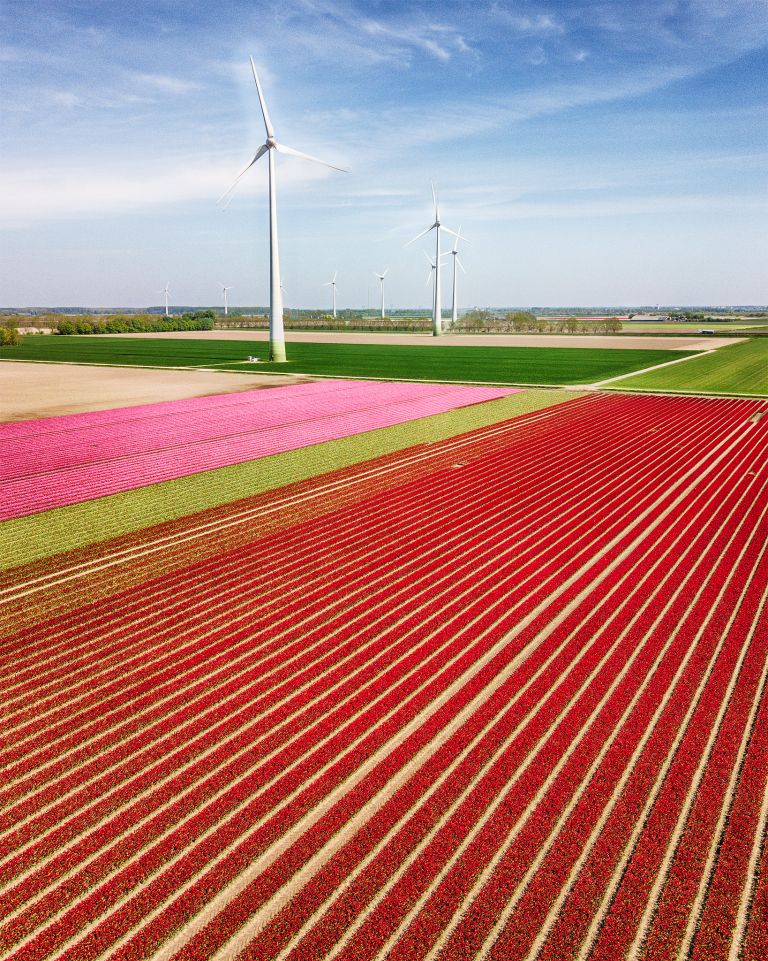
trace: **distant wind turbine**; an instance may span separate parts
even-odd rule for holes
[[[453,248],[450,252],[453,258],[452,306],[452,325],[456,325],[457,319],[457,264],[464,273],[466,272],[458,257],[458,244],[460,240],[468,243],[461,233],[461,227],[460,225],[458,231],[455,235],[455,240]]]
[[[440,276],[441,268],[440,259],[441,255],[440,248],[440,236],[441,230],[455,236],[455,232],[442,225],[440,221],[438,197],[434,184],[431,184],[435,213],[435,218],[433,223],[405,245],[406,247],[427,234],[434,229],[436,234],[435,273],[435,294],[433,306],[433,336],[442,336],[442,310],[440,288]]]
[[[374,276],[378,278],[380,283],[381,303],[381,318],[384,319],[385,317],[384,294],[384,280],[388,272],[388,266],[383,273],[379,274],[374,272]]]
[[[228,290],[233,289],[232,286],[226,286],[219,282],[219,286],[221,287],[223,292],[224,306],[224,316],[228,316],[228,309],[227,294]]]
[[[332,302],[333,306],[332,311],[332,315],[334,319],[337,317],[336,296],[336,285],[337,271],[335,271],[332,280],[323,284],[323,286],[332,286]]]
[[[260,146],[253,158],[238,176],[220,201],[227,199],[243,176],[264,154],[268,154],[269,186],[270,258],[270,314],[269,337],[269,360],[273,362],[286,362],[282,294],[280,281],[276,203],[276,177],[274,155],[276,151],[307,160],[344,172],[343,169],[292,148],[276,142],[272,125],[252,56],[250,60],[267,136],[265,143]]]
[[[430,267],[430,269],[426,277],[425,286],[429,285],[430,281],[436,281],[440,262],[438,257],[437,264],[425,251],[424,255]],[[436,290],[437,290],[436,285],[433,289],[433,301],[432,306],[434,318]],[[439,257],[444,257],[446,255],[444,251]]]
[[[169,283],[166,283],[165,288],[157,292],[164,293],[165,311],[164,309],[165,316],[169,316]]]

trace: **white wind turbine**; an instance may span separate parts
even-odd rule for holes
[[[460,225],[458,231],[455,235],[455,240],[453,248],[449,253],[453,256],[452,303],[452,325],[455,325],[457,321],[457,265],[465,274],[466,272],[461,262],[458,257],[458,244],[460,240],[469,243],[461,233],[461,227]]]
[[[433,302],[433,336],[442,336],[442,310],[440,288],[441,257],[440,246],[440,236],[441,230],[455,236],[455,232],[442,225],[440,221],[438,199],[434,184],[432,184],[432,193],[435,210],[435,219],[433,223],[410,241],[403,246],[408,246],[427,234],[434,229],[436,234],[436,250],[434,263],[435,277],[435,294]]]
[[[337,271],[335,271],[332,280],[323,284],[323,286],[331,286],[332,290],[332,315],[334,319],[337,317],[336,294],[336,285]]]
[[[385,318],[384,295],[384,280],[388,272],[389,268],[387,267],[383,273],[379,274],[374,272],[374,276],[378,278],[380,283],[381,303],[381,318],[384,319]]]
[[[157,292],[164,293],[164,298],[165,308],[164,310],[165,316],[169,316],[169,283],[166,283],[164,288]]]
[[[228,316],[228,307],[227,294],[228,290],[233,289],[232,286],[226,286],[219,282],[219,286],[222,288],[224,304],[224,316]]]
[[[250,60],[267,136],[265,143],[260,146],[253,158],[235,180],[233,184],[220,200],[228,198],[241,178],[264,154],[268,154],[269,191],[270,253],[270,314],[269,337],[269,360],[273,362],[285,362],[286,358],[282,295],[280,280],[276,204],[276,177],[274,155],[276,151],[289,155],[312,161],[336,170],[343,170],[293,148],[277,143],[252,56]]]

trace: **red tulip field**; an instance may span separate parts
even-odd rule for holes
[[[86,556],[74,552],[4,577],[0,606],[22,605],[35,616],[0,637],[0,954],[14,961],[365,959],[656,961],[660,959],[755,961],[768,957],[768,415],[768,400],[591,393],[542,410],[386,455],[141,532],[128,544],[106,541]],[[449,409],[462,389],[408,386],[399,409],[382,384],[364,389],[316,384],[265,392],[281,398],[256,437],[238,400],[225,438],[219,426],[225,396],[184,403],[169,413],[124,414],[120,436],[107,412],[70,419],[67,445],[53,421],[40,428],[9,424],[4,477],[13,487],[16,515],[46,510],[65,487],[88,497],[131,486],[144,469],[194,472],[232,460],[305,443]],[[117,576],[108,596],[90,596],[88,584]],[[466,404],[507,393],[479,387]],[[314,409],[317,429],[295,424]]]

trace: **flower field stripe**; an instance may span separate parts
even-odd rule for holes
[[[738,913],[728,956],[729,960],[733,959],[758,960],[763,955],[768,937],[766,933],[766,924],[768,920],[765,860],[768,840],[768,790],[764,790],[758,823],[755,832],[745,881],[738,904]],[[765,606],[761,623],[764,629],[768,624]]]
[[[135,421],[142,421],[154,417],[168,417],[173,414],[185,414],[224,408],[244,403],[239,399],[243,391],[198,397],[148,403],[121,408],[84,412],[4,423],[0,424],[0,435],[5,441],[14,438],[35,437],[41,434],[63,434],[87,427],[104,426]],[[346,390],[357,381],[339,380],[313,382],[302,385],[305,393],[325,393],[335,390]],[[246,402],[257,404],[263,401],[256,391],[247,396]]]
[[[246,394],[237,394],[241,417],[229,416],[240,429],[228,435],[216,410],[211,411],[197,429],[184,415],[174,422],[159,424],[154,434],[148,432],[146,423],[140,423],[131,431],[102,428],[96,437],[90,430],[80,446],[73,437],[63,446],[56,434],[47,445],[46,434],[16,443],[20,450],[7,452],[5,477],[0,477],[3,503],[0,507],[0,521],[207,470],[395,424],[506,395],[512,391],[504,388],[452,387],[357,382],[351,390],[308,395],[303,384],[255,393],[265,409],[254,410]],[[13,475],[36,457],[45,471]],[[166,440],[171,432],[176,442],[169,447]],[[89,455],[84,452],[95,445],[96,450]]]
[[[659,704],[652,723],[648,726],[642,739],[629,762],[627,762],[624,773],[614,789],[611,801],[601,817],[596,823],[592,836],[593,842],[619,799],[621,791],[627,780],[633,773],[637,759],[650,738],[654,734],[658,720],[664,707],[669,703],[673,687],[678,681],[682,672],[695,652],[693,644],[686,650],[684,659],[680,664],[679,668],[671,682],[668,690]],[[711,658],[706,677],[715,669],[717,655],[727,640],[727,631],[721,635],[719,644]],[[576,866],[572,871],[569,884],[573,882],[590,852],[590,848],[586,845]],[[593,938],[589,936],[583,941],[582,955],[589,949],[585,946],[592,944]],[[700,637],[707,624],[706,620],[699,630],[698,637]],[[702,598],[704,585],[698,590],[698,596]],[[721,600],[724,595],[725,587],[718,593]],[[698,700],[694,700],[690,709],[692,713]],[[644,822],[641,816],[636,822],[638,826]],[[699,690],[699,695],[703,689],[703,680]],[[534,956],[536,952],[532,952],[530,956]],[[544,940],[541,934],[539,940]],[[501,947],[502,953],[505,948]]]
[[[456,802],[452,805],[447,814],[443,815],[441,819],[440,824],[444,823],[447,818],[456,808],[462,797],[459,797]],[[663,557],[656,560],[653,567],[650,572],[643,576],[645,580],[654,571],[663,561]],[[270,943],[268,952],[269,953],[263,956],[276,957],[277,955],[274,943]],[[354,933],[354,924],[352,927],[348,928],[347,933],[345,940]],[[557,694],[557,690],[555,689],[552,694],[552,698],[561,698],[562,696]],[[695,520],[695,519],[688,521],[686,527],[686,531]],[[665,553],[665,556],[670,551],[674,549],[674,544],[672,544]],[[397,878],[397,874],[389,883],[387,887],[391,886]],[[252,951],[252,946],[249,950],[248,957],[255,956]],[[284,952],[280,954],[282,958],[285,953],[286,957],[289,951],[287,947]],[[438,780],[438,784],[447,774],[447,773],[442,774]],[[359,868],[354,872],[357,873],[363,868],[364,864],[361,864]],[[518,727],[515,731],[513,736],[519,732],[521,725],[518,725]],[[400,873],[405,870],[406,865],[405,863],[398,873]],[[345,881],[345,885],[349,885],[351,883],[351,879],[348,879]],[[566,674],[572,669],[573,665],[569,663],[569,667]],[[701,515],[705,508],[701,508],[697,517]],[[511,705],[517,698],[515,695],[510,702]],[[306,891],[302,896],[302,902],[306,897]],[[406,815],[400,820],[402,821],[411,815]],[[306,923],[305,927],[308,927],[310,925],[310,921]],[[294,940],[289,947],[293,947],[295,944]],[[435,829],[429,834],[433,837]],[[616,586],[612,587],[612,592],[616,590]],[[521,693],[523,692],[525,688],[521,689]],[[292,909],[294,910],[300,906],[296,905],[296,908]],[[356,899],[356,904],[360,903]],[[315,945],[315,950],[319,947]],[[510,739],[508,737],[506,744]],[[358,910],[362,908],[361,904]],[[310,954],[312,953],[312,949],[310,949]],[[383,842],[381,842],[379,846],[380,847]],[[262,956],[260,953],[258,956]],[[530,754],[527,756],[530,757]]]
[[[687,798],[688,820],[687,830],[702,835],[701,844],[708,843],[707,856],[701,872],[695,898],[691,903],[689,896],[674,906],[675,892],[669,890],[673,885],[665,878],[664,900],[668,903],[659,905],[657,896],[652,939],[646,935],[643,954],[647,955],[661,939],[661,945],[673,943],[679,939],[678,953],[688,958],[714,868],[718,851],[721,846],[727,820],[732,807],[738,783],[743,774],[747,750],[756,733],[755,723],[768,686],[768,658],[763,658],[763,667],[743,730],[716,825],[706,834],[706,827],[690,816],[690,810],[695,799],[702,808],[706,802],[713,803],[711,790],[702,793],[703,800],[699,801],[691,792]],[[690,872],[689,859],[684,860],[681,854],[675,851],[676,864],[686,868],[686,874]],[[677,917],[667,920],[663,916],[664,908],[676,914],[682,913],[682,921]],[[768,588],[761,599],[761,608],[765,609]],[[692,884],[692,879],[684,876],[683,881]]]
[[[501,425],[482,428],[477,431],[412,450],[401,451],[378,458],[372,466],[358,465],[335,471],[330,481],[325,476],[322,484],[315,480],[299,482],[291,486],[291,492],[283,498],[272,493],[257,495],[261,502],[256,507],[245,509],[229,508],[223,521],[219,518],[210,523],[184,521],[183,540],[190,540],[208,537],[216,530],[245,523],[251,524],[265,515],[282,511],[304,501],[324,500],[341,489],[370,482],[382,476],[399,472],[415,464],[429,464],[463,448],[476,446],[478,439],[502,441],[511,436],[524,435],[541,426],[540,422],[551,416],[552,407],[517,417]],[[57,566],[52,573],[31,579],[14,580],[0,591],[0,596],[22,597],[52,580],[61,581],[70,575],[74,578],[92,574],[112,564],[146,556],[151,549],[167,550],[169,543],[179,543],[179,530],[169,535],[153,538],[149,544],[143,535],[139,545],[104,556],[100,554],[97,561],[61,569]],[[567,418],[581,413],[581,406],[598,402],[603,398],[596,394],[569,401],[567,405]]]
[[[239,521],[251,522],[266,510],[270,512],[281,512],[290,507],[295,510],[297,497],[279,498],[276,503],[254,511],[240,512],[235,519],[226,521],[226,526]],[[405,457],[401,456],[398,460],[408,463],[415,461],[433,461],[444,449],[448,455],[456,448],[466,447],[472,440],[465,439],[460,443],[433,445],[438,450],[432,450]],[[323,484],[314,486],[302,499],[313,499],[333,493],[339,488],[337,483]],[[363,471],[358,470],[363,476],[363,480],[375,479],[381,474],[393,469],[386,464],[384,466],[373,470],[367,468]],[[521,425],[517,422],[505,426],[502,436],[507,436],[511,433],[519,434]],[[201,534],[208,537],[217,525],[202,525]],[[161,549],[167,549],[169,541],[178,539],[176,537],[162,538]],[[25,648],[29,643],[30,631],[23,633]],[[95,571],[89,570],[85,572],[92,576]],[[129,557],[128,562],[136,557]],[[121,564],[126,559],[120,558]],[[497,433],[502,434],[501,429]],[[395,467],[400,466],[399,462]],[[306,484],[301,487],[306,488]]]
[[[489,869],[488,870],[490,874],[491,867],[489,865]]]
[[[270,943],[267,953],[263,955],[259,952],[258,956],[267,956],[271,958],[277,956],[274,943]],[[311,956],[316,956],[313,954],[313,950],[321,950],[316,943],[313,947],[308,949]],[[247,953],[249,957],[254,956],[253,951],[253,945],[251,945]],[[444,772],[438,779],[438,783],[446,777],[448,772]],[[301,899],[303,903],[306,897],[306,892],[307,891],[303,892]],[[510,702],[510,704],[517,700],[517,696],[513,696]],[[286,948],[284,952],[286,955],[292,945]],[[515,734],[519,732],[521,725],[519,725],[515,732]],[[292,912],[296,910],[300,905],[296,905],[292,910]],[[558,697],[557,693],[555,691],[553,694],[553,698]],[[227,950],[230,950],[232,946],[228,944]],[[456,808],[456,804],[452,805],[452,810]],[[406,815],[401,821],[405,819],[411,815]],[[348,929],[348,933],[352,933],[352,929]],[[346,886],[349,882],[349,878],[345,883]],[[283,953],[282,952],[279,957],[283,957]],[[422,797],[421,791],[418,796]],[[354,903],[358,904],[357,898]],[[466,753],[467,748],[463,753]],[[245,934],[243,936],[245,939]]]
[[[134,546],[143,539],[146,527],[167,535],[191,523],[201,511],[204,519],[215,518],[237,500],[242,508],[262,503],[265,497],[288,484],[290,492],[319,475],[339,477],[343,471],[349,476],[365,462],[416,447],[426,450],[431,444],[585,396],[556,390],[536,392],[526,391],[413,421],[267,457],[151,485],[4,523],[0,532],[0,586],[7,587],[70,564],[89,560],[100,553],[99,543],[112,539],[115,548]],[[93,589],[97,591],[103,581],[93,581]],[[110,591],[101,589],[97,596],[106,596]],[[59,559],[53,555],[66,551]]]
[[[601,909],[596,913],[584,943],[580,956],[587,958],[600,930],[601,936],[601,944],[607,947],[611,943],[601,929],[608,909],[612,908],[620,883],[624,883],[626,868],[641,831],[662,788],[668,772],[675,758],[675,753],[689,727],[692,718],[704,694],[706,681],[719,665],[715,662],[728,641],[732,640],[728,635],[728,631],[737,613],[733,611],[726,629],[721,632],[719,640],[706,672],[703,676],[688,707],[677,735],[656,777],[655,781],[634,829],[622,848],[622,855],[615,868],[609,885],[604,895]],[[738,670],[748,649],[747,645],[751,637],[739,642],[740,652],[736,664],[731,673],[731,678],[738,677]],[[706,626],[706,621],[699,630],[698,635],[701,636]],[[722,600],[725,585],[719,593],[718,601]],[[741,591],[742,597],[749,586],[748,582]]]
[[[658,707],[652,724],[647,727],[644,735],[626,764],[623,774],[617,782],[612,801],[603,811],[599,819],[595,822],[590,843],[585,846],[571,872],[567,883],[559,895],[538,935],[530,952],[526,957],[538,957],[548,936],[551,936],[553,924],[559,917],[566,899],[589,858],[593,856],[592,845],[612,814],[615,806],[630,777],[634,775],[638,760],[647,743],[654,733],[660,716],[672,697],[674,687],[695,651],[692,645],[686,652],[686,656]],[[717,658],[728,638],[726,632],[721,635],[719,643],[711,657],[707,673],[703,675],[699,693],[704,690],[704,685],[716,666]],[[582,942],[581,956],[586,956],[595,939],[587,937]],[[553,950],[545,954],[549,957],[557,957],[557,952],[563,949],[562,936]],[[690,704],[688,718],[692,715],[699,701],[695,698]],[[637,821],[637,827],[645,830],[645,819],[641,816]],[[707,625],[706,621],[698,633],[701,634]],[[725,589],[721,590],[721,599]],[[637,953],[630,953],[634,958]]]
[[[68,467],[80,467],[92,463],[115,463],[137,454],[178,450],[197,442],[221,441],[247,433],[260,433],[275,427],[284,428],[346,414],[377,414],[383,407],[402,406],[437,398],[473,402],[504,396],[504,391],[467,392],[461,387],[443,389],[420,385],[367,384],[363,382],[351,382],[345,391],[325,391],[320,396],[314,384],[293,385],[270,391],[244,392],[233,395],[225,418],[215,397],[201,398],[208,405],[196,415],[186,411],[152,419],[149,423],[144,419],[136,420],[129,426],[113,417],[113,423],[94,428],[84,427],[67,433],[65,440],[58,434],[33,433],[28,439],[5,439],[3,463],[0,467],[0,480],[21,479],[53,473]],[[4,434],[0,423],[0,437]]]
[[[705,899],[690,951],[690,957],[699,961],[715,956],[736,959],[740,957],[760,861],[760,853],[768,820],[768,740],[761,735],[768,717],[768,700],[763,700],[749,747],[745,765],[751,776],[744,775],[740,778],[735,799],[730,810],[712,875],[705,890]],[[768,629],[768,610],[764,601],[756,634]],[[764,945],[760,945],[753,956],[759,957]]]
[[[78,949],[81,950],[82,950],[82,948]]]
[[[416,909],[415,907],[412,911],[410,916],[412,916],[416,913]],[[526,762],[528,759],[528,757],[526,757]],[[489,865],[489,872],[490,870],[491,869]],[[531,809],[532,808],[527,809],[530,811]],[[572,753],[572,751],[568,752],[571,753]],[[394,939],[395,938],[391,939],[394,940]],[[583,731],[583,728],[582,729]]]
[[[661,914],[679,876],[692,906],[719,824],[725,839],[735,815],[764,830],[748,779],[732,772],[756,757],[754,701],[764,665],[756,645],[759,577],[760,456],[765,456],[766,426],[744,422],[760,405],[626,397],[615,406],[599,397],[582,409],[505,436],[465,438],[463,452],[435,451],[431,471],[396,466],[392,456],[341,510],[310,509],[298,520],[195,560],[168,542],[169,557],[192,560],[115,595],[57,615],[9,640],[7,666],[30,644],[23,689],[9,671],[5,687],[17,698],[11,751],[32,747],[45,775],[10,810],[1,943],[13,958],[209,959],[265,957],[371,957],[386,948],[392,958],[428,954],[438,932],[446,958],[486,939],[522,877],[536,865],[507,921],[519,914],[526,946],[535,941],[538,912],[526,908],[534,892],[551,890],[544,915],[573,867],[568,838],[592,830],[589,859],[607,876],[596,856],[621,829],[621,850],[654,783],[659,790],[648,816],[663,827],[628,862],[635,875],[651,850],[653,871],[628,888],[624,873],[608,916],[610,923],[669,865],[647,933],[663,937]],[[688,650],[687,663],[623,791],[611,799],[629,752],[638,744]],[[755,940],[762,879],[742,866],[736,882],[746,904],[743,937]],[[761,832],[739,847],[740,864],[763,857]],[[19,698],[43,693],[46,713],[41,726]],[[494,956],[509,956],[509,923],[487,945]],[[466,897],[502,844],[503,856],[477,895]],[[678,784],[698,784],[700,798],[683,813]],[[673,758],[662,784],[645,764],[656,756]],[[614,807],[602,831],[593,830],[604,796]],[[625,724],[615,722],[640,685],[646,686]],[[715,805],[695,814],[725,770]],[[355,921],[366,902],[380,931]],[[694,878],[681,873],[689,847],[698,868]],[[630,944],[645,900],[621,938]],[[704,684],[686,731],[678,725]],[[585,889],[582,870],[566,904]],[[514,839],[508,828],[531,810]],[[709,867],[717,884],[722,850]],[[590,764],[611,739],[594,776]],[[609,927],[601,927],[598,944],[607,949]],[[558,820],[576,793],[571,816]]]
[[[145,603],[144,598],[139,598],[135,606],[143,607]],[[238,563],[237,558],[236,558],[228,563],[228,569],[231,568]],[[126,613],[130,612],[130,608],[126,603],[126,607],[121,607],[121,615],[124,611]],[[81,634],[81,630],[78,624],[76,622],[74,630],[77,634]],[[49,672],[51,665],[50,659],[44,663]],[[289,552],[293,549],[290,544],[284,551]],[[193,586],[188,590],[193,593],[198,589]],[[39,670],[40,664],[36,664],[35,667],[36,672],[39,674]],[[222,577],[220,580],[228,574],[226,570],[222,573]],[[179,605],[182,607],[184,606],[184,600],[183,598]],[[171,593],[173,589],[167,588],[168,592]],[[130,600],[130,597],[126,597],[126,602]],[[266,575],[260,579],[265,579]],[[113,617],[118,616],[113,613]],[[383,523],[387,523],[386,519]],[[10,687],[8,690],[10,691]],[[391,511],[390,514],[391,517]],[[39,711],[39,705],[38,708]]]

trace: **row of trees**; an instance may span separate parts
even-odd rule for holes
[[[211,309],[181,314],[181,316],[163,317],[144,315],[123,316],[119,315],[96,319],[91,319],[85,316],[71,317],[58,321],[53,332],[60,335],[79,335],[133,333],[208,330],[214,329],[215,312]]]
[[[587,318],[572,316],[561,318],[549,318],[526,311],[518,311],[499,316],[490,311],[476,310],[464,314],[451,329],[457,332],[506,332],[523,333],[614,334],[622,331],[622,320],[617,317]]]

